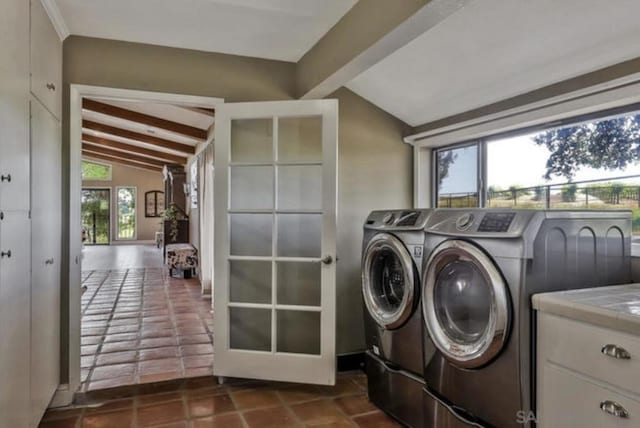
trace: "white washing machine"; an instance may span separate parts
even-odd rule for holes
[[[422,390],[424,386],[422,345],[423,325],[420,307],[420,281],[424,255],[424,229],[432,210],[390,210],[372,212],[365,221],[362,258],[362,289],[365,306],[366,364],[370,400],[387,413],[405,425],[416,427],[423,426]]]

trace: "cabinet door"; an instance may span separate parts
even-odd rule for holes
[[[31,324],[31,387],[32,427],[36,427],[48,405],[59,383],[60,325],[60,283],[61,213],[61,142],[60,125],[56,118],[40,104],[41,103],[33,97],[31,103],[32,119],[31,126],[32,178],[31,202],[32,246]]]
[[[29,369],[30,335],[30,226],[28,211],[2,211],[0,222],[0,250],[3,254],[0,258],[0,374],[2,381],[0,388],[0,427],[26,427],[29,423]]]
[[[0,5],[0,151],[0,174],[3,178],[0,182],[0,210],[29,210],[28,185],[28,176],[29,154],[28,150],[29,134],[29,5],[21,0],[1,0]]]
[[[31,35],[30,39],[31,71],[31,91],[59,120],[61,117],[62,65],[62,44],[40,0],[31,0]]]

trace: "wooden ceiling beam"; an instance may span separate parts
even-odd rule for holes
[[[134,162],[103,155],[83,150],[82,152],[82,156],[87,158],[106,161],[112,163],[116,163],[124,165],[160,173],[162,170],[162,168],[155,166],[142,164]]]
[[[130,153],[126,153],[119,151],[105,148],[98,146],[83,143],[82,148],[85,152],[86,151],[122,159],[127,160],[153,165],[163,168],[168,162]]]
[[[164,148],[192,155],[195,154],[196,147],[161,138],[124,129],[87,120],[83,120],[82,125],[83,128],[92,130],[115,136],[153,145]]]
[[[157,158],[166,160],[170,163],[180,164],[185,165],[187,162],[187,158],[162,152],[144,148],[137,146],[123,143],[104,138],[99,137],[89,134],[82,134],[83,143],[84,142],[133,153]]]
[[[82,107],[87,110],[138,123],[148,126],[158,128],[204,141],[208,136],[207,131],[199,128],[141,113],[123,108],[84,98]]]

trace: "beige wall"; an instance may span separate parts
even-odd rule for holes
[[[339,258],[337,279],[338,309],[337,350],[341,354],[364,350],[364,341],[360,287],[360,261],[362,226],[368,212],[372,209],[410,207],[412,191],[412,153],[410,147],[402,142],[402,135],[407,133],[406,125],[346,89],[341,89],[329,97],[340,99],[339,111],[338,254]],[[68,160],[69,124],[69,83],[226,98],[227,102],[291,99],[295,97],[295,64],[147,45],[72,36],[64,42],[64,105],[63,130],[64,158]],[[68,188],[68,176],[64,185]]]
[[[117,164],[112,164],[112,181],[99,181],[83,180],[83,187],[90,187],[111,188],[111,243],[117,243],[116,236],[117,213],[116,210],[116,187],[137,187],[136,202],[136,210],[137,216],[136,223],[138,241],[154,240],[156,231],[160,230],[160,218],[149,218],[145,217],[145,193],[154,190],[164,191],[164,186],[162,174],[158,172],[149,171]]]
[[[402,135],[407,129],[405,124],[347,89],[343,88],[328,96],[339,100],[338,210],[338,249],[337,330],[337,347],[339,354],[365,349],[361,293],[361,265],[362,227],[369,212],[375,209],[396,208],[408,208],[412,206],[413,172],[411,146],[402,143]]]

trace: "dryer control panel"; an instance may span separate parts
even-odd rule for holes
[[[371,212],[366,221],[364,227],[368,229],[385,230],[395,230],[399,229],[410,230],[415,230],[424,229],[427,221],[432,210],[401,210],[375,211]]]

